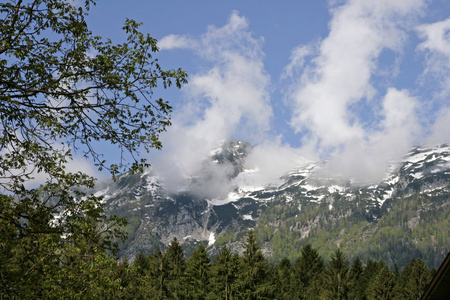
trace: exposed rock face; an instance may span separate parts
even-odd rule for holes
[[[282,177],[282,184],[248,188],[238,186],[231,180],[243,172],[248,172],[245,168],[245,158],[252,149],[249,143],[229,140],[212,152],[210,156],[204,160],[204,172],[192,178],[186,192],[168,193],[155,174],[149,173],[121,176],[115,184],[109,183],[96,194],[105,196],[106,207],[111,213],[127,216],[130,221],[128,228],[130,237],[123,249],[123,255],[132,259],[140,251],[148,252],[157,247],[164,248],[175,236],[187,246],[201,240],[209,244],[211,253],[215,253],[215,247],[225,244],[233,250],[240,251],[243,247],[238,241],[245,235],[247,230],[251,228],[269,227],[272,236],[268,235],[267,239],[262,241],[264,252],[268,255],[273,254],[272,239],[276,232],[287,226],[289,232],[294,232],[299,240],[310,236],[311,232],[330,224],[338,224],[339,220],[348,220],[357,218],[370,222],[367,230],[359,232],[359,239],[364,240],[373,235],[378,229],[370,226],[389,212],[398,199],[404,199],[411,196],[440,199],[423,206],[412,214],[405,222],[410,230],[420,225],[422,212],[439,209],[449,209],[450,182],[450,149],[448,145],[426,148],[416,148],[406,155],[403,161],[394,162],[383,180],[376,185],[353,187],[351,182],[342,178],[331,177],[320,172],[324,162],[295,166]],[[211,199],[196,192],[195,188],[212,180],[210,170],[213,165],[227,166],[223,184],[229,191],[223,196]],[[279,207],[293,207],[281,216],[272,220],[266,213],[274,211]],[[345,228],[341,228],[334,242],[343,245],[341,238],[345,236]],[[311,213],[311,207],[318,207],[317,213]],[[307,219],[304,214],[311,214]]]

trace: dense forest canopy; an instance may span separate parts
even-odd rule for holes
[[[292,261],[286,258],[275,264],[270,263],[262,253],[254,232],[250,230],[245,238],[243,255],[233,253],[226,247],[222,247],[218,255],[212,259],[208,256],[205,245],[200,243],[187,259],[179,242],[175,237],[164,253],[159,250],[146,254],[140,252],[132,264],[125,260],[114,266],[113,276],[111,280],[117,281],[116,291],[110,290],[107,298],[135,299],[139,298],[152,299],[420,299],[436,271],[429,269],[422,260],[413,258],[401,271],[396,266],[391,270],[383,260],[376,261],[370,260],[363,262],[357,257],[351,261],[345,252],[338,248],[325,261],[309,243],[302,247],[300,256]]]

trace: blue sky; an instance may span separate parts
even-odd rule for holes
[[[247,140],[257,147],[248,162],[249,167],[261,170],[267,176],[260,181],[275,179],[305,157],[312,160],[328,159],[330,171],[359,180],[379,180],[383,175],[388,161],[401,157],[414,145],[449,142],[450,138],[448,127],[450,115],[450,1],[441,0],[317,1],[189,1],[103,0],[93,7],[88,20],[94,34],[120,42],[124,36],[120,29],[125,19],[130,18],[143,23],[141,30],[158,39],[160,50],[157,56],[163,68],[183,68],[189,75],[189,84],[180,90],[155,90],[155,97],[162,97],[174,105],[173,126],[161,137],[164,147],[162,151],[151,153],[149,158],[155,169],[168,178],[179,177],[179,181],[201,170],[203,158],[223,140],[229,138]]]

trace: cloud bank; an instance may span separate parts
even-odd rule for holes
[[[330,170],[358,181],[380,180],[386,170],[386,161],[400,158],[420,137],[420,126],[416,116],[417,100],[406,90],[399,90],[388,85],[384,91],[375,87],[376,76],[380,73],[379,60],[381,54],[386,53],[400,58],[409,33],[410,22],[424,10],[424,1],[400,1],[349,1],[344,4],[331,8],[332,17],[329,26],[329,35],[320,42],[308,63],[300,60],[303,71],[298,80],[293,83],[290,97],[294,110],[290,125],[298,132],[305,131],[303,144],[316,148],[321,157],[330,159],[329,165]],[[299,59],[297,53],[303,54],[306,46],[300,45],[293,53],[293,58],[286,72],[289,73]],[[397,66],[393,65],[389,73],[394,73]]]
[[[165,149],[154,164],[154,169],[176,189],[182,189],[189,185],[186,179],[201,173],[216,174],[219,184],[208,180],[208,196],[225,191],[223,174],[228,174],[226,166],[206,170],[204,158],[225,139],[237,136],[256,145],[246,162],[248,168],[258,170],[258,174],[250,176],[242,175],[237,179],[249,185],[273,182],[291,168],[309,161],[301,157],[308,153],[312,159],[327,159],[329,171],[346,177],[356,182],[368,182],[380,180],[384,176],[388,161],[399,159],[414,145],[426,142],[442,142],[450,140],[446,122],[450,117],[447,97],[450,90],[450,40],[447,33],[450,28],[450,19],[432,24],[420,24],[420,17],[426,14],[426,0],[391,0],[373,1],[352,0],[335,2],[330,7],[329,32],[327,36],[299,46],[292,50],[289,64],[285,66],[281,79],[290,83],[286,96],[292,114],[289,122],[293,130],[302,136],[301,147],[297,148],[281,143],[281,137],[271,134],[271,126],[276,119],[271,104],[272,90],[277,88],[264,68],[264,39],[253,36],[248,20],[234,11],[223,27],[208,26],[206,33],[198,37],[170,35],[160,40],[159,45],[162,51],[177,49],[194,52],[208,67],[197,73],[190,74],[190,80],[184,95],[187,101],[174,112],[173,125],[162,139]],[[406,45],[413,36],[422,39],[415,51],[425,60],[425,68],[420,78],[440,78],[435,99],[426,99],[415,90],[398,88],[389,82],[402,72],[401,63]],[[382,65],[382,55],[390,56],[394,64]]]
[[[450,18],[445,20],[433,23],[420,25],[416,29],[423,42],[419,44],[417,48],[420,52],[425,54],[425,68],[424,75],[428,76],[434,83],[439,85],[440,89],[435,98],[435,100],[440,108],[433,118],[434,122],[432,126],[430,135],[426,139],[428,143],[433,143],[446,142],[450,141],[450,132],[448,129],[448,123],[450,119],[450,105],[448,99],[450,95],[450,35],[448,34],[450,30]]]
[[[173,125],[162,139],[166,150],[159,158],[154,165],[155,170],[170,182],[171,187],[183,188],[187,183],[186,179],[204,171],[204,165],[203,161],[213,149],[226,139],[234,135],[239,131],[243,139],[253,141],[262,140],[264,135],[270,128],[270,124],[273,113],[270,103],[268,87],[270,83],[270,79],[264,68],[263,60],[264,56],[262,49],[263,40],[254,37],[249,30],[249,25],[246,19],[234,11],[227,24],[220,28],[210,26],[205,34],[197,39],[181,36],[170,35],[162,39],[159,43],[161,50],[179,48],[190,50],[213,66],[199,74],[191,74],[189,84],[185,90],[186,102],[173,116]]]

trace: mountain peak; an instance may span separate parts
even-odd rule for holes
[[[202,172],[192,178],[186,189],[178,192],[169,192],[152,173],[122,175],[117,182],[103,188],[97,193],[104,195],[107,209],[110,213],[128,216],[130,223],[127,230],[132,233],[124,248],[123,254],[131,258],[139,251],[150,252],[153,247],[165,247],[174,236],[187,245],[203,242],[209,245],[211,251],[224,244],[239,252],[237,241],[249,228],[256,228],[256,232],[270,232],[264,238],[266,250],[276,256],[289,255],[272,240],[293,236],[297,243],[313,242],[324,226],[330,231],[333,227],[354,223],[363,236],[357,239],[368,239],[376,234],[377,226],[384,226],[393,210],[402,215],[401,208],[406,207],[408,212],[407,216],[402,216],[403,223],[394,226],[408,226],[409,231],[420,222],[420,212],[412,211],[407,201],[419,201],[420,205],[415,207],[421,211],[432,211],[437,216],[448,214],[448,202],[450,198],[450,146],[415,147],[401,160],[392,163],[385,178],[377,184],[355,186],[345,178],[326,173],[326,162],[309,162],[302,165],[292,166],[277,183],[262,185],[246,184],[245,180],[258,175],[259,171],[246,169],[246,159],[255,150],[249,143],[227,139],[204,160]],[[347,229],[343,227],[335,239],[343,246],[342,237]],[[415,249],[408,239],[406,244]],[[284,236],[277,236],[279,230]],[[433,236],[440,236],[438,231]]]

